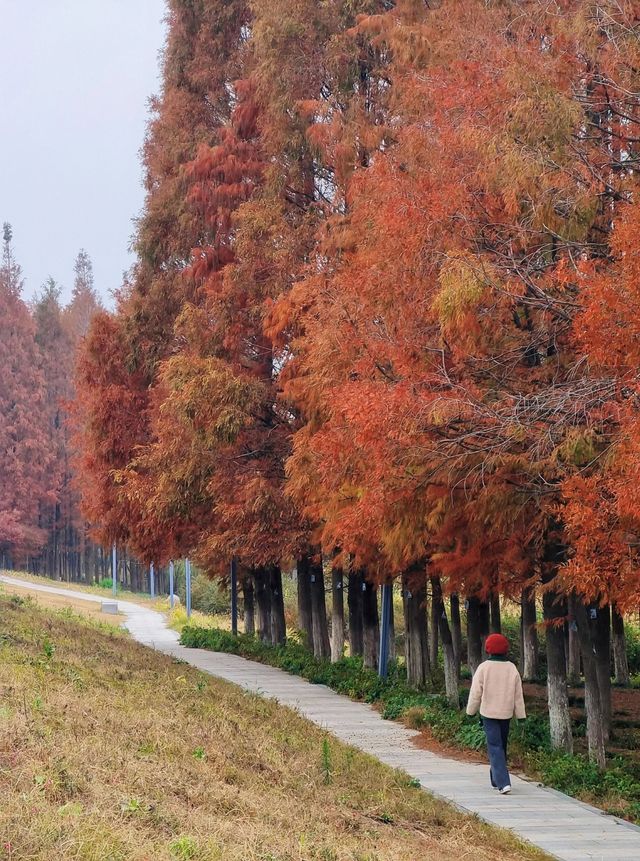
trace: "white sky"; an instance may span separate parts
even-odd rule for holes
[[[77,253],[83,246],[93,259],[97,288],[107,301],[111,290],[121,285],[122,274],[133,261],[128,249],[133,231],[132,219],[141,211],[144,196],[140,155],[148,117],[148,98],[159,90],[159,52],[164,42],[164,0],[0,0],[0,222],[10,221],[14,232],[14,249],[26,279],[24,297],[29,300],[50,274],[62,285],[67,299],[73,282],[73,264]]]

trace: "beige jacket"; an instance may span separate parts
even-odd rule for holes
[[[514,717],[523,720],[526,716],[521,677],[516,667],[511,661],[495,661],[487,660],[479,665],[473,677],[467,707],[467,714],[473,715],[480,711],[481,716],[487,718],[506,719]]]

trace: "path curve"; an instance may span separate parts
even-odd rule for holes
[[[177,633],[169,628],[162,613],[129,601],[118,600],[119,610],[126,615],[126,626],[133,638],[144,645],[184,661],[211,675],[221,678],[292,708],[342,741],[417,779],[426,790],[466,812],[474,814],[491,824],[509,829],[562,861],[640,861],[640,828],[611,816],[556,791],[516,777],[512,779],[513,793],[503,797],[489,788],[486,765],[451,760],[416,747],[413,740],[420,734],[391,721],[383,720],[371,706],[352,701],[321,685],[315,685],[277,669],[232,655],[187,648],[179,645]],[[0,583],[100,603],[104,598],[92,594],[36,584],[0,574]]]

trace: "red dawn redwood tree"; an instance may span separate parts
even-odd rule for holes
[[[303,335],[292,343],[296,359],[287,390],[309,420],[296,435],[290,470],[292,491],[309,515],[324,523],[324,542],[362,553],[373,547],[397,571],[432,555],[443,572],[461,555],[489,564],[464,583],[472,599],[480,588],[487,597],[514,575],[516,593],[532,579],[529,553],[515,554],[517,542],[505,528],[513,512],[525,512],[537,538],[521,533],[537,569],[555,577],[563,558],[543,547],[554,505],[547,492],[580,457],[575,445],[587,416],[587,404],[602,397],[596,381],[576,379],[571,369],[576,356],[568,337],[573,288],[567,275],[573,248],[584,248],[599,188],[575,155],[575,135],[585,114],[572,87],[582,72],[570,33],[555,34],[556,19],[538,4],[461,4],[431,8],[407,2],[361,22],[358,30],[393,55],[386,83],[394,124],[372,159],[352,159],[344,210],[333,218],[310,274],[283,302],[282,318],[295,321]],[[557,710],[557,744],[568,745],[566,697]],[[476,522],[471,548],[451,539],[453,527]],[[451,516],[449,508],[470,508],[465,499],[477,492],[475,510]],[[487,526],[497,539],[490,555],[485,554]]]
[[[52,577],[76,575],[76,565],[71,566],[71,556],[75,549],[72,495],[66,420],[66,405],[72,397],[73,351],[63,325],[60,289],[50,277],[43,287],[34,304],[32,313],[36,329],[35,337],[39,350],[46,395],[46,404],[48,423],[48,446],[52,455],[51,470],[51,480],[56,493],[55,499],[41,509],[40,517],[42,526],[47,531],[47,541],[41,559],[30,559],[30,565]]]
[[[40,507],[54,502],[56,486],[51,474],[53,460],[48,429],[46,395],[39,353],[35,338],[35,327],[27,307],[21,298],[22,282],[21,270],[13,255],[11,226],[4,223],[2,259],[0,266],[0,362],[3,370],[0,379],[0,551],[2,564],[21,562],[29,552],[37,552],[47,537],[39,519]]]
[[[147,199],[134,244],[139,258],[120,296],[115,316],[98,315],[82,351],[78,379],[78,396],[84,507],[92,522],[103,524],[102,541],[121,540],[130,543],[145,559],[157,559],[169,552],[188,552],[193,548],[187,543],[174,547],[176,534],[164,541],[166,530],[149,513],[147,498],[157,487],[151,474],[144,475],[144,490],[139,486],[127,492],[128,467],[151,438],[150,424],[153,412],[150,396],[159,379],[159,363],[176,349],[174,326],[185,302],[194,299],[193,281],[183,277],[202,222],[186,197],[189,185],[184,168],[196,155],[199,145],[213,143],[230,114],[233,97],[228,85],[236,76],[234,55],[243,43],[247,12],[245,2],[170,0],[168,38],[163,60],[163,86],[161,95],[152,101],[153,114],[143,154]],[[100,353],[104,349],[105,363],[100,367]],[[123,434],[117,432],[123,422]]]

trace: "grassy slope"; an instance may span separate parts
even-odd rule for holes
[[[100,628],[65,611],[47,613],[31,603],[0,596],[0,859],[80,859],[94,861],[185,859],[237,861],[383,861],[417,858],[444,861],[466,857],[507,861],[543,857],[506,836],[456,812],[413,787],[406,778],[331,740],[323,758],[324,733],[289,711],[142,648],[114,629]]]

